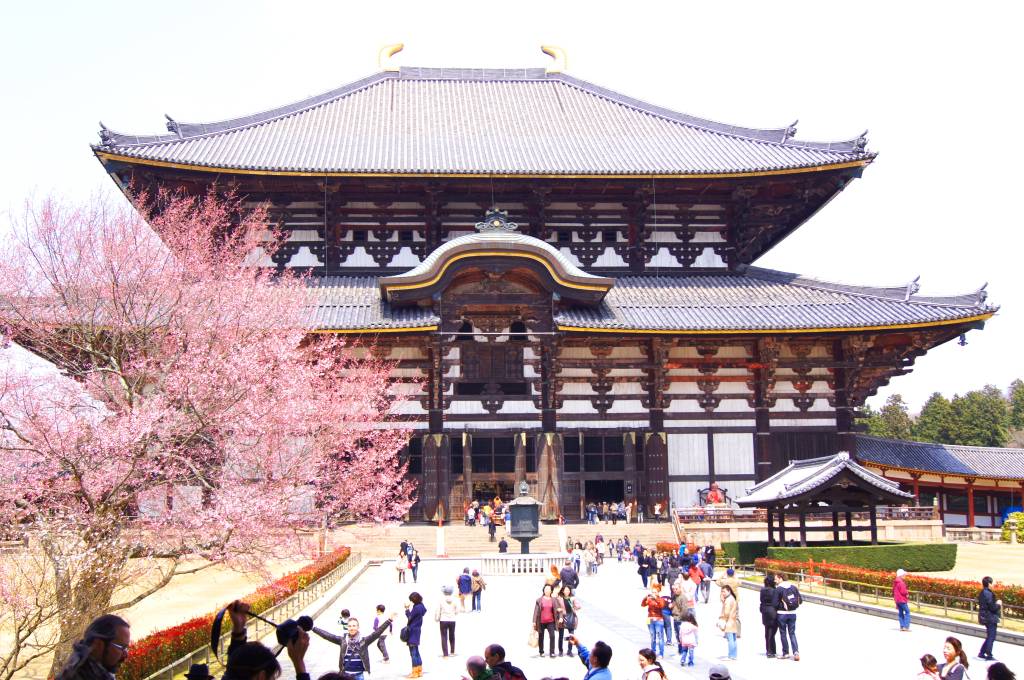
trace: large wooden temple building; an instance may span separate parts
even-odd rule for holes
[[[801,142],[794,128],[754,129],[714,122],[652,105],[549,69],[490,70],[405,67],[382,72],[309,99],[245,117],[210,123],[167,122],[168,134],[131,136],[102,128],[93,153],[123,190],[161,186],[201,194],[213,184],[233,186],[253,204],[264,202],[289,241],[270,258],[254,252],[259,265],[310,271],[319,297],[313,332],[358,335],[395,363],[394,390],[413,394],[385,426],[411,428],[410,472],[419,483],[416,519],[456,516],[470,499],[506,495],[523,479],[551,517],[578,517],[585,502],[609,500],[692,506],[712,479],[734,497],[797,460],[856,450],[854,411],[890,378],[909,372],[916,357],[981,325],[996,312],[981,291],[950,297],[922,297],[913,282],[893,287],[836,284],[754,266],[755,262],[856,180],[875,159],[863,136],[840,142]]]

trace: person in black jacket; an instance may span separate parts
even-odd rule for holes
[[[637,573],[641,578],[644,590],[648,588],[648,580],[656,563],[653,557],[645,550],[641,550],[637,556]]]
[[[339,646],[339,670],[351,675],[356,680],[363,680],[363,676],[370,673],[370,665],[368,648],[384,634],[395,618],[394,614],[385,620],[369,635],[363,638],[359,634],[359,621],[354,617],[348,619],[346,634],[337,635],[326,631],[318,627],[314,627],[312,631],[322,638]]]
[[[766,656],[770,658],[775,658],[777,654],[776,637],[779,628],[777,614],[779,607],[779,597],[776,587],[775,575],[767,574],[763,581],[763,587],[760,591],[760,611],[764,627]]]
[[[985,626],[986,630],[985,640],[978,654],[980,659],[993,660],[992,651],[998,624],[1001,617],[1001,600],[997,600],[990,588],[993,581],[991,577],[987,576],[982,579],[982,589],[978,596],[978,620],[980,624]]]

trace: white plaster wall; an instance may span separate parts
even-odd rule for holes
[[[695,433],[677,434],[671,433],[667,435],[668,469],[669,475],[681,475],[708,474],[708,458],[707,435],[703,433]]]
[[[753,439],[754,435],[746,433],[713,433],[715,469],[716,474],[754,474],[754,452]]]

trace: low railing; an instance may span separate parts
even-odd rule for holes
[[[560,568],[564,563],[567,555],[563,554],[544,553],[546,554],[491,554],[481,556],[481,575],[534,575],[550,573],[551,565]]]
[[[741,509],[724,506],[701,506],[703,507],[676,508],[675,512],[679,522],[701,522],[718,523],[733,522],[737,523],[748,522],[767,522],[767,512],[763,509]],[[935,520],[940,519],[937,508],[929,506],[876,506],[876,520]],[[832,512],[823,512],[805,514],[805,521],[832,522]],[[869,521],[870,515],[868,510],[851,513],[851,519],[857,521]],[[795,526],[799,523],[799,514],[786,512],[786,523]],[[841,528],[845,521],[845,514],[840,513]]]
[[[788,579],[800,584],[801,592],[872,604],[892,604],[892,587],[875,585],[828,577],[803,571],[794,572],[771,569],[772,574],[785,574]],[[927,591],[909,590],[908,603],[914,612],[939,615],[950,619],[950,612],[966,614],[972,622],[976,622],[978,610],[977,599]],[[1024,624],[1024,607],[1003,603],[1002,614],[1004,619]],[[744,570],[757,574],[767,573],[748,565]]]
[[[335,569],[283,601],[260,614],[267,619],[283,621],[306,608],[309,604],[321,598],[347,574],[359,566],[362,560],[362,554],[352,553],[345,561]],[[179,659],[149,676],[144,680],[171,680],[189,670],[190,665],[198,663],[210,664],[216,661],[209,644]],[[258,619],[250,619],[246,624],[247,635],[250,640],[259,640],[274,631],[274,627]],[[230,632],[221,637],[220,644],[223,657],[230,639]]]

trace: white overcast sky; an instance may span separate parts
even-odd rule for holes
[[[799,118],[798,139],[845,140],[869,129],[869,147],[881,154],[864,176],[757,264],[826,279],[868,284],[901,284],[921,274],[922,294],[968,292],[988,281],[991,300],[1003,307],[983,331],[969,333],[966,348],[951,342],[918,360],[914,373],[897,379],[870,402],[877,405],[893,390],[902,393],[916,410],[933,390],[950,395],[992,383],[1002,388],[1024,373],[1024,312],[1020,309],[1024,139],[1022,3],[868,2],[386,2],[100,2],[86,2],[11,2],[0,7],[0,118],[4,160],[0,166],[0,209],[18,211],[26,197],[55,193],[81,199],[113,187],[87,146],[97,140],[98,120],[121,132],[163,132],[165,112],[180,121],[201,122],[251,113],[330,89],[376,71],[376,53],[383,44],[405,42],[397,63],[416,66],[535,67],[549,63],[538,45],[555,44],[568,51],[569,73],[623,93],[692,114],[745,126],[781,127]]]

